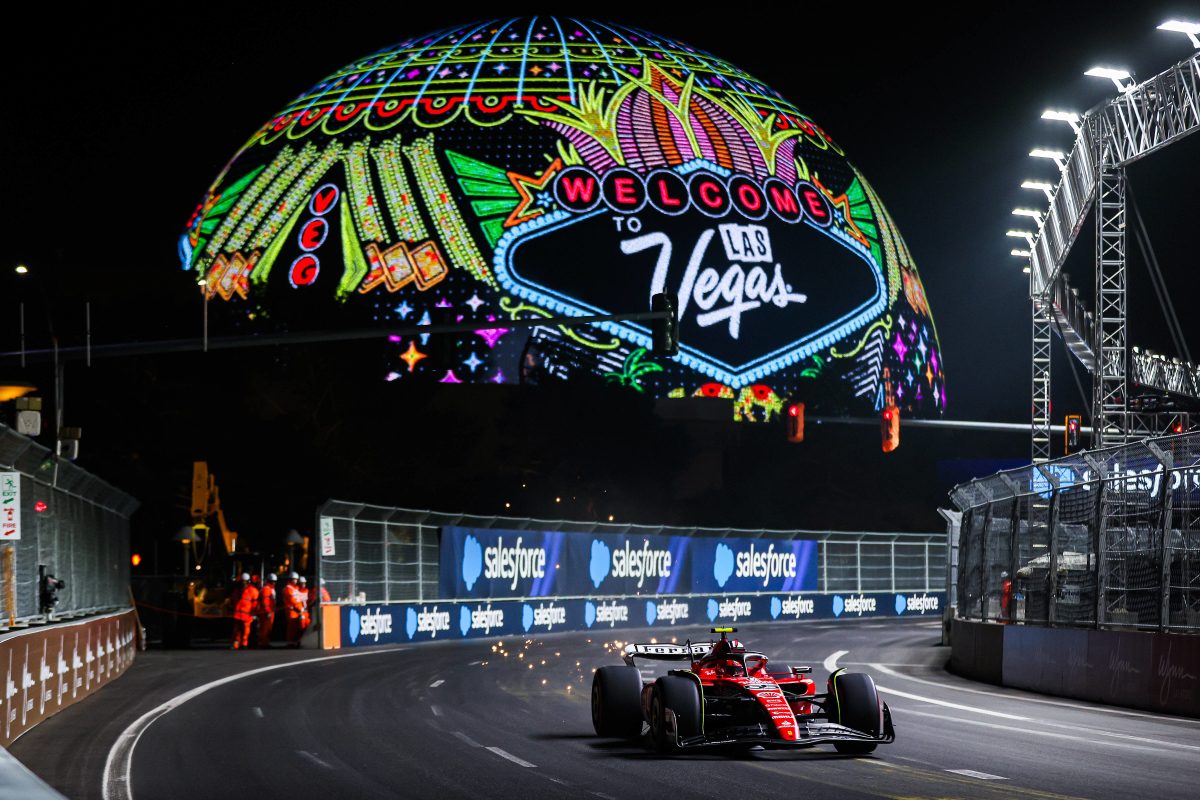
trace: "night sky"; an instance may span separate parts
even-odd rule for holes
[[[583,390],[547,401],[522,390],[428,394],[412,401],[443,433],[389,431],[387,460],[372,451],[384,446],[367,420],[387,403],[352,389],[355,369],[376,369],[375,355],[290,348],[278,353],[97,360],[90,369],[73,362],[67,373],[66,424],[85,427],[81,464],[147,502],[137,524],[146,537],[187,522],[176,504],[194,458],[209,457],[236,525],[271,540],[289,527],[311,528],[314,506],[327,496],[458,510],[522,514],[632,521],[937,530],[936,506],[963,469],[956,459],[1027,460],[1028,436],[905,433],[908,448],[884,458],[873,428],[847,428],[783,452],[780,432],[684,431],[659,424],[644,404],[609,404],[574,449],[540,444],[534,431],[555,407],[569,430],[572,403],[589,410]],[[578,14],[642,27],[714,53],[773,86],[826,129],[879,191],[917,260],[944,350],[950,418],[1026,422],[1029,405],[1029,286],[1004,231],[1023,222],[1008,213],[1016,206],[1045,207],[1042,194],[1019,188],[1023,178],[1057,182],[1054,164],[1026,156],[1033,147],[1071,148],[1070,127],[1038,119],[1045,107],[1082,111],[1113,94],[1111,82],[1082,75],[1090,65],[1124,66],[1144,80],[1192,52],[1186,36],[1154,30],[1166,18],[1200,19],[1195,3],[1003,3],[955,16],[839,4],[822,10],[765,11],[690,19],[679,6],[609,5],[580,9]],[[16,303],[26,299],[29,347],[46,347],[51,323],[64,346],[82,344],[84,300],[91,300],[94,343],[199,336],[202,303],[176,255],[177,236],[212,180],[250,134],[288,101],[342,65],[408,36],[485,16],[528,13],[537,7],[494,6],[481,13],[459,5],[296,10],[299,6],[192,6],[182,23],[179,11],[64,13],[43,4],[24,25],[4,25],[0,50],[9,77],[0,128],[4,188],[0,203],[0,351],[17,349]],[[1197,348],[1194,191],[1185,187],[1200,165],[1200,139],[1190,139],[1130,168],[1130,180],[1190,341]],[[1138,252],[1130,241],[1131,342],[1174,354]],[[1084,411],[1060,345],[1056,345],[1055,414]],[[1090,298],[1091,226],[1082,233],[1067,269]],[[620,468],[612,453],[589,460],[583,447],[602,452],[615,437],[636,466]],[[725,500],[696,502],[715,468]],[[22,371],[7,357],[0,370],[45,382],[45,366]],[[759,462],[782,458],[791,472],[756,476]],[[16,284],[11,267],[26,262],[42,282]],[[587,499],[554,506],[551,494],[576,491]],[[521,478],[540,487],[537,499],[516,495]]]

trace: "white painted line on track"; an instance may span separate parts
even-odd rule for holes
[[[296,752],[300,755],[320,766],[327,769],[335,769],[332,765],[319,758],[317,755],[309,751],[298,750]]]
[[[825,670],[831,673],[837,670],[837,661],[843,656],[850,652],[846,650],[841,650],[833,653],[826,658],[823,663]]]
[[[490,746],[486,749],[503,758],[523,767],[535,769],[536,765],[517,757],[498,747]]]
[[[947,769],[946,772],[979,779],[982,780],[1009,780],[1005,777],[990,774],[969,769]]]
[[[1186,747],[1167,742],[1156,741],[1156,746],[1133,744],[1088,736],[1078,736],[1031,728],[1025,728],[926,712],[910,709],[904,709],[902,714],[924,717],[946,722],[958,723],[997,730],[1009,731],[1026,735],[1065,740],[1087,744],[1095,744],[1162,755],[1169,747]],[[1176,751],[1172,751],[1170,755],[1181,755]]]
[[[867,666],[889,675],[913,682],[966,693],[981,695],[1020,702],[1024,702],[1068,708],[1084,711],[1092,711],[1121,716],[1178,722],[1200,725],[1200,719],[1180,717],[1164,714],[1147,713],[1095,705],[1085,705],[1067,701],[1021,696],[979,689],[910,676],[889,668],[907,665],[868,663]]]
[[[430,688],[436,688],[440,686],[446,682],[441,679],[439,679],[430,684]]]
[[[279,663],[245,671],[212,681],[180,694],[148,711],[128,726],[117,738],[107,755],[102,780],[103,800],[133,800],[130,778],[133,753],[137,743],[144,732],[156,720],[177,707],[210,690],[242,678],[275,670],[340,659],[399,652],[408,648],[393,648],[341,654]],[[283,680],[278,678],[269,685],[273,686]]]
[[[1030,721],[1029,717],[981,709],[976,707],[953,703],[928,697],[907,693],[878,685],[878,691],[912,700],[979,714],[1017,721]]]
[[[442,717],[443,713],[439,707],[435,705],[431,705],[431,709],[434,715],[438,717]]]
[[[615,797],[601,792],[595,791],[590,792],[594,795],[604,799],[605,800],[618,800]]]
[[[476,666],[481,665],[484,663],[480,660],[476,660],[478,661],[469,662],[468,666]]]
[[[259,718],[263,718],[264,716],[262,709],[256,706],[251,709],[254,715]]]
[[[471,747],[483,748],[483,746],[464,733],[456,731],[452,734]]]

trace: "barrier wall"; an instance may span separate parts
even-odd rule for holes
[[[537,598],[367,605],[328,604],[322,607],[321,645],[327,649],[413,642],[457,640],[512,635],[531,635],[567,631],[603,631],[640,628],[707,630],[710,626],[775,620],[885,618],[920,616],[940,619],[945,593],[913,593],[824,594],[662,595],[591,598]]]
[[[1046,628],[1037,626],[1004,625],[955,619],[953,623],[951,670],[969,678],[1059,696],[1181,715],[1200,717],[1200,635],[1153,632]]]
[[[0,635],[0,670],[5,676],[0,701],[0,745],[7,747],[22,734],[49,716],[89,695],[119,676],[132,664],[136,648],[136,617],[133,609],[74,622],[63,623]]]

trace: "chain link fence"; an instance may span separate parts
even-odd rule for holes
[[[332,540],[332,556],[318,550],[320,576],[335,603],[385,603],[439,599],[440,529],[447,526],[589,533],[622,533],[775,539],[812,539],[818,542],[818,591],[823,593],[934,592],[945,590],[945,535],[912,533],[855,533],[671,527],[475,516],[376,506],[332,500],[318,510],[317,530]]]
[[[0,472],[19,472],[19,539],[3,542],[0,551],[0,631],[9,629],[9,606],[15,626],[94,614],[129,606],[130,537],[129,519],[140,503],[135,499],[28,438],[0,424]],[[42,575],[52,575],[66,584],[57,593],[51,617],[42,604]]]
[[[957,603],[959,617],[989,621],[1090,627],[1119,626],[1153,630],[1200,631],[1200,434],[1182,434],[1076,455],[982,478],[955,487],[950,496],[963,515],[960,528]]]

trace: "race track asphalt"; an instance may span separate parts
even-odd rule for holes
[[[588,698],[593,667],[619,662],[614,641],[709,637],[704,627],[657,628],[651,631],[571,633],[354,651],[351,657],[320,660],[329,653],[298,652],[150,651],[114,685],[47,721],[15,743],[10,752],[69,797],[103,797],[102,773],[113,742],[141,715],[181,692],[237,672],[281,665],[214,686],[161,715],[145,728],[131,754],[128,786],[136,800],[239,797],[271,798],[520,797],[553,798],[949,798],[1196,798],[1200,785],[1200,721],[1086,704],[974,683],[946,673],[938,623],[925,620],[762,623],[742,626],[737,637],[779,661],[812,664],[819,687],[824,685],[827,660],[873,675],[892,711],[898,740],[866,757],[839,756],[829,746],[803,751],[706,752],[662,758],[639,743],[599,739],[592,733]]]

